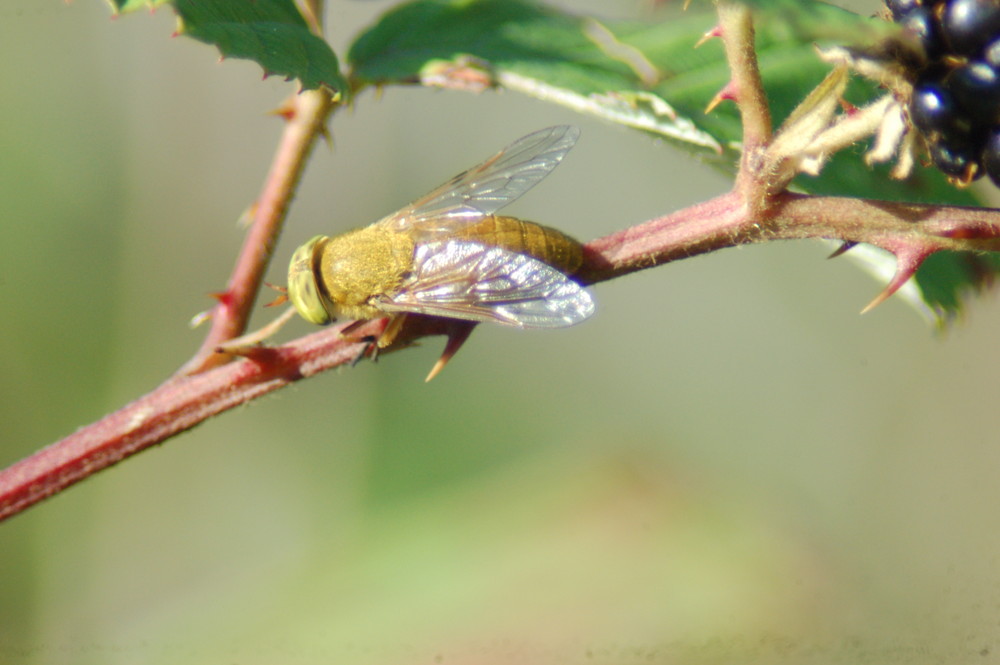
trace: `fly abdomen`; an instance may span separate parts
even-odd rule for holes
[[[498,246],[513,252],[528,255],[571,275],[581,267],[583,256],[582,247],[578,241],[553,228],[507,216],[488,216],[480,221],[462,228],[456,237],[474,240],[493,246]]]

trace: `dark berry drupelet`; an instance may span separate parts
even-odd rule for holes
[[[885,0],[892,19],[916,38],[923,53],[923,63],[913,67],[914,86],[909,108],[910,121],[927,142],[932,163],[950,177],[962,182],[968,182],[986,173],[1000,186],[1000,0]]]
[[[944,7],[940,21],[942,32],[951,52],[970,57],[977,57],[985,46],[1000,33],[1000,2],[993,0],[951,0],[943,3]]]
[[[1000,126],[993,128],[987,135],[981,157],[981,162],[986,173],[990,179],[996,186],[1000,187]]]

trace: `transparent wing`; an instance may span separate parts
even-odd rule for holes
[[[537,131],[519,139],[486,161],[458,175],[423,197],[376,223],[398,230],[408,229],[423,232],[426,237],[453,229],[456,225],[476,221],[497,211],[522,195],[552,171],[575,144],[579,136],[579,129],[572,126],[560,125]]]
[[[380,301],[378,306],[388,312],[410,312],[480,322],[492,322],[524,328],[548,328],[569,326],[584,320],[594,313],[595,306],[590,293],[560,271],[534,258],[496,247],[468,241],[450,240],[419,245],[416,251],[412,278],[399,290]]]

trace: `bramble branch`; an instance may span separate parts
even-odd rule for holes
[[[211,327],[199,350],[178,372],[179,376],[194,374],[222,364],[232,357],[214,351],[219,345],[242,334],[245,329],[279,235],[294,191],[302,174],[307,159],[318,137],[323,135],[326,119],[335,106],[328,91],[320,89],[295,94],[277,113],[286,120],[285,128],[260,196],[250,209],[251,225],[225,291],[216,295],[217,303],[209,313]]]
[[[741,197],[734,192],[595,240],[585,245],[586,264],[578,275],[583,282],[596,283],[680,259],[733,246],[780,239],[831,238],[903,247],[973,250],[1000,250],[1000,211],[786,194],[777,197],[767,220],[748,216]],[[365,343],[340,338],[342,325],[316,332],[278,347],[261,347],[245,358],[191,376],[177,377],[116,412],[0,472],[0,521],[6,518],[127,457],[189,429],[215,415],[317,373],[352,362],[365,351]],[[412,317],[398,343],[382,352],[394,352],[425,336],[447,334],[450,323],[444,319]],[[380,322],[374,321],[355,331],[356,337],[375,332]]]
[[[716,198],[591,241],[584,246],[585,263],[575,277],[590,285],[677,260],[734,246],[784,239],[823,238],[879,246],[897,255],[897,275],[873,304],[881,301],[908,278],[928,255],[941,250],[1000,251],[1000,211],[791,194],[785,190],[794,174],[822,163],[831,151],[845,147],[859,136],[855,128],[838,126],[834,114],[843,74],[834,72],[773,135],[753,48],[753,28],[747,8],[727,1],[719,3],[720,25],[710,34],[723,38],[733,80],[716,98],[739,103],[743,115],[745,152],[733,191]],[[353,339],[341,338],[342,324],[275,347],[251,349],[241,359],[215,351],[219,345],[241,335],[306,158],[334,105],[327,93],[319,91],[298,94],[285,110],[288,123],[253,215],[254,221],[226,290],[212,313],[212,326],[200,350],[177,374],[149,394],[0,472],[0,521],[7,518],[93,474],[227,410],[312,375],[357,360],[366,349],[366,342],[351,341],[378,331],[379,320],[352,329]],[[397,342],[383,353],[399,350],[428,335],[454,335],[454,321],[411,315]],[[322,5],[318,0],[307,3],[318,17]]]

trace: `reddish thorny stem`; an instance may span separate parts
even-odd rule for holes
[[[287,121],[261,192],[249,211],[250,227],[225,290],[214,295],[218,302],[210,313],[211,328],[194,356],[179,369],[177,376],[192,375],[223,364],[233,357],[215,351],[219,345],[242,334],[248,322],[296,187],[303,173],[308,156],[319,138],[324,135],[326,121],[337,104],[329,90],[321,88],[295,94],[274,113]],[[301,6],[304,17],[314,33],[321,36],[322,0],[306,0]]]
[[[753,33],[746,7],[720,2],[720,26],[714,31],[724,39],[733,79],[718,98],[735,100],[745,115],[744,154],[734,190],[719,197],[586,243],[584,265],[575,277],[589,285],[676,260],[739,245],[783,239],[822,238],[876,245],[896,254],[897,274],[883,295],[887,296],[913,274],[925,256],[939,250],[1000,251],[1000,211],[950,206],[934,206],[791,194],[769,177],[765,152],[771,140],[770,121],[752,48]],[[256,349],[246,358],[223,364],[209,352],[217,344],[242,333],[241,315],[228,312],[184,370],[147,395],[0,472],[0,521],[127,457],[197,425],[208,418],[306,377],[355,360],[366,345],[338,336],[343,324],[302,337],[278,347]],[[227,293],[238,313],[248,311],[292,192],[305,159],[331,108],[311,95],[307,116],[298,116],[302,126],[287,130],[262,196],[272,211],[255,216],[267,218],[256,240],[258,247],[247,247],[239,263]],[[397,342],[385,352],[402,349],[420,337],[454,333],[455,323],[441,319],[412,316]],[[354,331],[354,339],[377,330],[381,322],[375,320]]]
[[[323,130],[325,122],[334,106],[329,93],[321,89],[301,93],[293,97],[277,113],[286,120],[285,128],[261,193],[250,211],[251,225],[225,291],[215,295],[218,302],[211,312],[211,327],[199,350],[177,373],[181,376],[200,372],[222,364],[232,358],[227,354],[215,353],[215,348],[224,342],[243,334],[284,220],[294,191],[303,172],[307,157]]]

